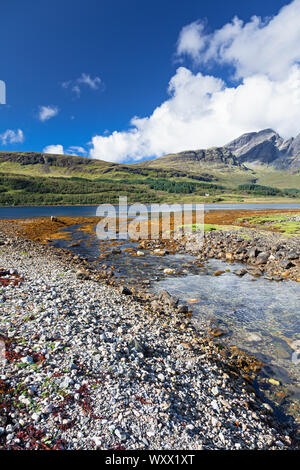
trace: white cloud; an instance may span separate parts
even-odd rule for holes
[[[200,53],[206,45],[206,40],[204,34],[204,24],[199,20],[188,25],[183,27],[180,33],[177,45],[177,55],[181,56],[186,54],[192,57],[192,59],[198,62],[200,59]]]
[[[86,151],[83,147],[79,146],[72,146],[68,147],[65,151],[63,145],[59,144],[55,144],[57,145],[50,145],[46,146],[43,150],[43,153],[53,154],[60,155],[86,155]]]
[[[281,9],[277,16],[264,20],[254,15],[249,23],[245,23],[236,17],[228,24],[210,34],[205,34],[203,24],[195,22],[183,28],[180,34],[177,49],[177,55],[190,55],[197,63],[206,64],[212,61],[222,64],[229,64],[235,66],[237,78],[244,78],[256,74],[265,74],[274,79],[284,78],[294,64],[300,61],[300,0],[296,0]]]
[[[169,98],[153,111],[150,116],[145,118],[133,117],[129,130],[121,132],[114,131],[109,135],[97,135],[92,138],[90,156],[116,162],[134,161],[171,152],[222,145],[245,132],[260,130],[264,128],[272,128],[277,131],[285,138],[300,133],[300,67],[298,63],[300,56],[300,0],[296,0],[279,12],[277,16],[265,22],[254,16],[249,23],[244,24],[237,18],[210,35],[205,35],[203,24],[198,21],[186,27],[181,31],[176,51],[182,56],[188,54],[202,67],[212,61],[234,67],[236,77],[240,77],[240,81],[232,87],[217,77],[200,73],[194,73],[185,67],[179,67],[169,83]]]
[[[62,87],[66,89],[71,89],[72,92],[79,98],[81,94],[81,89],[82,85],[87,85],[90,89],[95,90],[99,89],[102,84],[102,82],[101,78],[97,76],[93,78],[88,74],[82,73],[80,77],[74,80],[72,80],[66,81],[62,83]]]
[[[62,155],[64,154],[64,149],[62,145],[58,144],[56,145],[50,145],[46,146],[43,150],[43,153],[51,154]]]
[[[44,122],[54,117],[58,114],[59,110],[56,106],[40,106],[39,109],[38,117],[40,121]]]
[[[78,85],[74,85],[73,87],[72,85],[71,91],[72,89],[72,93],[73,91],[77,97],[80,97],[81,91],[79,86]]]
[[[82,73],[81,77],[78,78],[77,81],[80,84],[84,84],[88,86],[92,89],[94,90],[98,89],[101,83],[101,81],[100,77],[95,77],[93,80],[88,74]]]
[[[71,155],[78,155],[83,156],[81,155],[86,155],[86,151],[83,147],[79,146],[71,146],[66,150],[66,154]]]
[[[23,143],[24,141],[24,135],[22,130],[20,129],[16,130],[16,131],[9,129],[6,130],[6,131],[1,134],[0,135],[0,140],[3,146],[4,145],[18,143]]]

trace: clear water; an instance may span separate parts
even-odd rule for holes
[[[128,248],[138,250],[138,243],[127,241],[120,242],[110,241],[99,241],[93,234],[81,231],[79,224],[63,230],[70,233],[71,240],[63,239],[54,240],[51,244],[56,247],[65,248],[70,250],[74,253],[86,258],[93,268],[100,269],[103,264],[109,267],[114,266],[114,277],[124,278],[127,283],[145,280],[148,281],[156,281],[166,276],[163,272],[164,269],[169,268],[175,269],[177,273],[197,273],[201,270],[193,262],[197,260],[192,256],[184,256],[180,254],[168,255],[169,256],[150,255],[149,251],[142,249],[145,255],[140,257],[136,256],[132,256],[132,252],[126,251]],[[115,253],[116,248],[120,250],[120,253]],[[72,245],[80,242],[76,247]]]
[[[95,216],[96,212],[97,206],[39,206],[35,207],[0,207],[0,219],[9,219],[28,218],[50,216],[71,216],[75,217],[84,216]],[[281,204],[266,204],[263,203],[259,204],[205,204],[205,210],[245,210],[288,209],[300,209],[300,204],[287,203]],[[193,204],[187,204],[186,207],[192,210],[194,206]],[[151,206],[150,205],[146,205],[148,211]],[[115,206],[117,214],[119,206]]]
[[[165,289],[171,294],[178,296],[183,303],[188,303],[189,299],[198,299],[197,303],[192,304],[194,316],[193,321],[198,328],[207,328],[211,320],[227,333],[220,341],[230,345],[235,345],[261,360],[265,365],[259,379],[264,385],[268,382],[268,378],[273,378],[281,382],[281,386],[276,389],[272,398],[276,401],[276,393],[284,390],[288,395],[285,400],[287,412],[292,412],[296,418],[300,418],[299,400],[300,396],[300,382],[299,378],[300,366],[300,339],[300,286],[297,282],[287,281],[278,283],[269,281],[263,278],[255,278],[248,274],[240,278],[232,272],[240,268],[240,264],[230,264],[217,260],[210,260],[206,265],[207,271],[192,275],[163,279],[155,283],[154,291]],[[231,270],[219,276],[212,276],[216,270]]]

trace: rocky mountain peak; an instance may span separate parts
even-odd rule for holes
[[[276,132],[272,129],[265,129],[257,132],[246,133],[230,142],[226,146],[238,159],[242,163],[249,167],[259,165],[266,165],[271,166],[277,169],[300,169],[300,133],[297,137],[285,140]]]

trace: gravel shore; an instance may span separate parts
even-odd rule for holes
[[[177,309],[172,315],[159,315],[131,295],[123,294],[117,289],[92,280],[79,280],[73,266],[65,261],[58,251],[25,240],[15,239],[8,241],[3,235],[0,248],[0,321],[0,333],[6,352],[0,371],[0,448],[9,449],[218,449],[278,449],[295,448],[291,428],[275,423],[270,406],[260,401],[239,373],[209,341],[192,327],[189,315]]]

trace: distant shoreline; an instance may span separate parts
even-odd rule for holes
[[[239,202],[230,202],[232,201],[224,202],[193,202],[179,201],[175,204],[189,204],[218,205],[233,205],[256,204],[300,204],[300,199],[292,202],[283,200],[275,201],[271,201]],[[51,207],[97,207],[101,205],[110,204],[114,206],[118,206],[120,204],[115,204],[108,202],[96,204],[68,204],[44,205],[46,204],[39,205],[35,204],[29,205],[0,205],[0,208],[21,208],[38,207],[36,208]],[[145,202],[139,204],[150,206],[156,204],[160,205],[163,204],[174,204],[174,202]],[[138,203],[137,202],[128,203],[129,207],[130,206]]]

